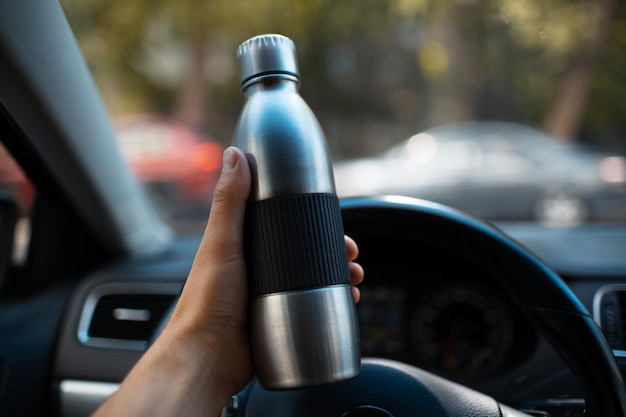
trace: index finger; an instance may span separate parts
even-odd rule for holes
[[[359,252],[358,247],[356,243],[353,239],[346,235],[344,235],[345,242],[346,244],[346,249],[349,262],[350,261],[354,261],[358,256]]]

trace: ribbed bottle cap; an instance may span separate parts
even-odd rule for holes
[[[258,77],[284,74],[298,81],[298,70],[295,52],[295,46],[292,40],[282,35],[276,34],[267,34],[254,37],[241,44],[237,50],[237,56],[239,61],[240,73],[242,88],[244,88],[254,79]]]

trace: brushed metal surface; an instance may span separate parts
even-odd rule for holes
[[[243,91],[256,78],[281,74],[295,81],[298,81],[298,68],[295,50],[295,46],[292,40],[282,35],[276,34],[266,34],[253,37],[241,44],[237,50],[237,55],[239,63],[240,75]]]
[[[61,417],[88,417],[111,395],[119,388],[119,384],[95,381],[73,380],[64,380],[60,382],[59,391],[60,411]]]
[[[252,188],[250,200],[257,201],[287,195],[317,193],[336,193],[331,162],[324,134],[313,112],[298,93],[296,82],[281,80],[277,82],[260,82],[252,85],[246,90],[247,102],[243,109],[234,135],[233,144],[243,150],[247,155],[252,171]]]
[[[255,368],[261,385],[267,389],[290,389],[340,381],[357,376],[360,371],[360,347],[356,311],[350,285],[337,285],[309,290],[278,293],[251,299],[250,334]]]
[[[281,35],[261,35],[244,42],[237,50],[242,82],[242,91],[246,99],[234,135],[233,144],[245,152],[251,165],[253,180],[250,200],[255,201],[295,194],[327,193],[336,194],[332,166],[324,134],[314,114],[298,92],[299,84],[297,61],[293,41]]]

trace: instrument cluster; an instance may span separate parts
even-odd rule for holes
[[[367,254],[365,281],[361,286],[361,300],[357,307],[360,324],[361,351],[364,357],[384,357],[409,363],[456,380],[469,381],[481,381],[508,371],[529,357],[537,345],[538,335],[516,305],[512,304],[505,291],[496,285],[488,272],[461,258],[441,262],[442,254],[424,253],[419,266],[415,265],[415,258],[406,253],[406,246],[381,249],[379,243],[366,240],[360,245]],[[371,243],[379,247],[378,256],[373,256]]]

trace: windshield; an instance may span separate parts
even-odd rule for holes
[[[260,33],[283,33],[296,42],[302,82],[301,94],[314,111],[324,129],[335,164],[335,177],[339,196],[399,194],[441,202],[487,220],[539,222],[561,227],[590,222],[622,221],[626,215],[626,175],[625,148],[626,80],[625,76],[626,9],[622,3],[609,0],[590,1],[470,0],[372,0],[174,1],[61,1],[114,121],[122,152],[164,217],[181,232],[201,230],[219,170],[221,150],[230,143],[242,102],[235,51],[240,42]]]

